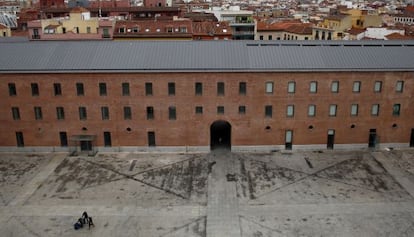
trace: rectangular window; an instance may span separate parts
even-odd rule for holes
[[[201,82],[196,82],[195,85],[195,95],[202,95],[203,91],[203,86]]]
[[[53,84],[54,90],[54,95],[57,96],[62,95],[62,93],[61,84],[59,83],[55,83]]]
[[[109,108],[105,106],[100,108],[102,109],[101,110],[102,120],[109,120]]]
[[[268,94],[273,94],[274,85],[273,82],[266,82],[265,92]]]
[[[169,109],[169,120],[176,120],[176,107],[172,106],[170,106]]]
[[[20,115],[19,108],[17,107],[12,107],[11,110],[12,110],[12,114],[13,120],[20,120]]]
[[[151,120],[154,119],[154,108],[152,106],[148,106],[146,109],[147,113],[147,120]]]
[[[329,116],[333,116],[332,117],[336,116],[337,110],[337,105],[330,105],[329,110]]]
[[[239,95],[246,95],[247,91],[247,86],[246,82],[240,82],[239,85]]]
[[[317,82],[313,81],[311,83],[310,81],[310,85],[309,92],[312,93],[317,93]]]
[[[42,120],[42,112],[41,107],[34,107],[35,119],[38,120]]]
[[[17,91],[16,88],[15,83],[8,83],[9,92],[9,96],[15,96],[17,95]]]
[[[86,107],[79,107],[79,119],[82,120],[86,120],[87,118],[87,114]]]
[[[203,112],[203,107],[201,106],[196,106],[195,109],[195,113],[198,114],[202,114]]]
[[[285,135],[285,149],[287,150],[291,150],[292,148],[293,135],[293,131],[291,130],[286,130]]]
[[[59,132],[60,142],[62,147],[67,147],[68,145],[67,133],[65,132]]]
[[[84,87],[83,83],[76,83],[76,88],[78,97],[79,96],[83,96],[84,94]]]
[[[172,96],[175,95],[175,83],[171,82],[169,83],[168,84],[168,95]]]
[[[126,105],[123,109],[124,113],[124,120],[131,120],[132,118],[132,112],[131,107],[127,106]]]
[[[382,82],[380,81],[375,81],[374,86],[374,92],[378,93],[381,92],[382,86]]]
[[[360,92],[361,82],[359,81],[354,81],[353,83],[353,87],[352,91],[355,93],[359,93]]]
[[[288,82],[288,93],[295,93],[295,82]]]
[[[217,114],[224,114],[224,106],[217,106]]]
[[[266,105],[265,108],[265,117],[267,118],[271,118],[272,116],[272,105]]]
[[[287,108],[286,113],[287,117],[293,117],[294,115],[294,105],[287,105]]]
[[[31,88],[32,96],[39,96],[39,88],[37,83],[31,83]]]
[[[107,94],[107,88],[106,83],[99,83],[99,92],[100,96],[106,96]]]
[[[379,104],[373,104],[371,110],[371,115],[374,116],[378,116],[379,114]]]
[[[239,106],[238,111],[239,114],[245,114],[246,112],[246,106],[242,105],[243,106]]]
[[[310,117],[314,117],[316,113],[316,106],[314,105],[309,105],[308,108],[308,116]]]
[[[109,132],[105,132],[103,133],[104,137],[104,146],[106,147],[110,147],[112,146],[111,137],[111,133]]]
[[[16,132],[16,138],[17,146],[20,147],[24,147],[24,140],[23,133],[21,132]]]
[[[60,120],[64,120],[65,116],[64,112],[64,108],[62,107],[56,107],[57,119]]]
[[[400,109],[401,105],[399,104],[394,104],[393,107],[393,115],[395,116],[399,116],[400,114]]]
[[[351,107],[351,116],[357,116],[358,114],[358,104],[352,104]]]
[[[153,95],[153,90],[152,83],[145,83],[145,92],[147,96],[149,96]]]
[[[403,92],[404,85],[404,81],[397,81],[396,84],[396,89],[395,87],[396,91],[397,92]]]
[[[123,83],[122,84],[122,95],[125,96],[129,96],[130,94],[130,87],[129,83],[125,82]]]
[[[147,133],[148,142],[148,146],[152,147],[156,146],[156,143],[155,132],[151,131]]]
[[[338,93],[339,91],[339,81],[333,81],[331,85],[331,92],[334,93]]]
[[[217,85],[217,95],[222,96],[226,93],[225,92],[224,82],[218,82]]]

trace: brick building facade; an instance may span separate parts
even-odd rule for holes
[[[163,42],[88,42],[54,43],[50,46],[56,54],[39,53],[47,44],[19,43],[0,46],[0,50],[15,50],[16,55],[7,62],[0,61],[1,120],[0,150],[130,150],[135,151],[158,150],[208,150],[221,145],[236,150],[322,149],[397,147],[414,146],[414,113],[412,109],[414,85],[413,46],[381,42],[381,46],[371,43],[364,47],[355,43],[347,48],[341,43],[335,46],[323,45],[306,47],[306,43],[299,44],[266,46],[253,41],[235,43]],[[338,61],[328,59],[342,50],[349,52]],[[397,63],[388,60],[396,54],[403,60]],[[367,62],[374,54],[379,58],[372,62]],[[60,54],[70,49],[75,50],[69,55]],[[32,62],[36,54],[38,63]]]

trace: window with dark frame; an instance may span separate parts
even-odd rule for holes
[[[169,109],[169,120],[176,120],[176,107],[174,106],[170,106]]]
[[[42,120],[43,116],[42,115],[42,111],[41,107],[36,106],[35,108],[34,106],[35,120]]]
[[[122,95],[125,96],[129,96],[130,94],[130,87],[129,83],[125,82],[123,83],[122,84]]]
[[[292,94],[295,93],[295,82],[291,81],[289,82],[288,83],[288,93]]]
[[[102,120],[109,120],[109,108],[107,106],[103,106],[102,108],[101,106],[101,110]]]
[[[147,120],[153,120],[154,118],[154,108],[152,106],[148,106],[146,109],[147,115]]]
[[[196,106],[195,109],[195,113],[198,114],[203,114],[203,107],[201,106]]]
[[[395,88],[396,92],[401,92],[399,93],[403,92],[404,85],[404,81],[398,81],[396,82],[396,86]]]
[[[61,147],[67,147],[68,145],[67,133],[65,132],[59,132],[60,141],[61,145]]]
[[[265,90],[266,94],[273,94],[274,85],[273,82],[266,82],[265,85]]]
[[[247,86],[246,82],[240,82],[239,85],[239,95],[246,95],[247,91]]]
[[[127,106],[124,106],[123,110],[124,112],[124,120],[131,120],[132,118],[132,112],[131,107]]]
[[[352,104],[351,107],[351,116],[357,116],[358,114],[358,106],[359,108],[358,104]]]
[[[76,88],[78,97],[79,96],[84,96],[84,87],[83,83],[76,83]]]
[[[272,105],[266,105],[265,108],[265,117],[268,118],[272,118]]]
[[[399,116],[400,115],[400,111],[401,105],[399,104],[394,104],[393,107],[393,113],[391,113],[395,116]]]
[[[331,84],[331,92],[334,93],[338,93],[339,91],[339,81],[333,81]]]
[[[289,117],[293,117],[294,115],[294,105],[287,105],[286,116]]]
[[[374,86],[374,92],[378,93],[381,92],[382,88],[382,82],[380,81],[375,81]]]
[[[99,95],[102,96],[107,96],[107,88],[106,83],[99,83]]]
[[[334,117],[337,115],[337,105],[335,104],[331,104],[329,107],[329,116]]]
[[[54,95],[57,96],[62,95],[62,93],[61,84],[59,83],[54,83],[53,85],[54,91]]]
[[[379,105],[380,104],[373,104],[371,108],[371,115],[374,116],[378,116],[379,114],[379,108],[380,110]]]
[[[147,96],[149,96],[153,95],[153,88],[152,83],[147,82],[146,84],[145,82],[145,92]]]
[[[15,83],[8,83],[9,95],[10,96],[16,96],[17,94],[16,86]]]
[[[79,119],[82,120],[86,120],[87,118],[87,114],[86,107],[79,107]]]
[[[317,82],[315,81],[311,81],[313,82],[310,82],[309,92],[312,93],[317,93]]]
[[[354,81],[353,83],[353,87],[352,91],[355,93],[359,93],[360,91],[361,86],[361,82],[359,81]]]
[[[32,96],[39,96],[39,87],[37,83],[31,83],[31,88]]]
[[[308,105],[308,116],[310,117],[314,117],[316,114],[316,105],[310,104],[312,105]]]
[[[220,96],[224,96],[225,92],[224,82],[218,82],[217,85],[217,95]]]
[[[23,132],[16,132],[16,138],[17,146],[20,147],[24,147],[24,141]]]
[[[12,107],[11,110],[12,110],[12,114],[13,120],[20,120],[20,115],[19,108],[17,107]]]
[[[56,107],[57,119],[58,120],[63,120],[65,119],[64,108],[62,107]]]
[[[246,114],[246,106],[242,105],[238,107],[238,113],[241,114]]]
[[[107,131],[106,131],[103,133],[104,137],[104,146],[106,147],[110,147],[112,146],[111,137],[111,133]]]
[[[217,114],[224,114],[224,106],[217,106]]]
[[[196,82],[195,85],[195,95],[202,95],[203,93],[203,84],[200,82]]]
[[[171,96],[175,95],[175,83],[173,82],[169,82],[168,85],[168,95]]]

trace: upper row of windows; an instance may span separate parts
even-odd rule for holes
[[[130,84],[125,81],[122,85],[122,96],[130,96]],[[78,96],[82,96],[85,95],[84,83],[76,83],[76,91]],[[217,82],[217,95],[221,96],[225,94],[225,86],[224,82]],[[106,83],[99,83],[99,96],[106,96],[108,92]],[[203,95],[203,84],[200,82],[196,82],[194,87],[195,91],[195,95]],[[274,90],[274,82],[265,82],[265,92],[268,94],[273,94]],[[239,95],[247,95],[247,86],[246,82],[239,82]],[[145,94],[148,96],[153,95],[153,84],[148,81],[145,85]],[[317,93],[318,87],[318,82],[312,80],[309,85],[309,93]],[[32,96],[40,96],[39,87],[37,83],[31,83],[31,88]],[[8,84],[9,90],[9,96],[17,96],[17,91],[16,86],[13,82]],[[60,83],[54,83],[53,86],[55,96],[62,95],[62,87]],[[174,82],[168,82],[168,95],[175,95],[176,91],[176,87]],[[354,81],[353,83],[352,92],[357,93],[361,92],[361,81]],[[296,82],[290,81],[287,86],[287,93],[295,93],[296,89]],[[333,81],[331,84],[330,89],[332,93],[339,93],[339,81]],[[404,85],[404,81],[397,81],[395,87],[395,92],[403,92]],[[382,91],[382,81],[375,81],[373,91],[377,93]]]

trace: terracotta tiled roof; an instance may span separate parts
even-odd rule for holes
[[[88,12],[90,11],[85,8],[81,7],[75,7],[69,12],[74,13],[81,13]]]
[[[293,25],[302,24],[300,21],[292,21],[274,22],[270,22],[270,23],[266,21],[260,21],[258,22],[257,23],[257,30],[260,31],[281,31],[285,30],[289,27]]]
[[[365,29],[352,28],[350,29],[346,32],[352,35],[357,35],[362,33],[366,31]]]
[[[8,27],[2,23],[0,23],[0,29],[8,29]]]
[[[311,35],[312,33],[312,24],[297,24],[289,26],[286,30],[286,32],[297,34],[304,35]]]
[[[414,38],[414,37],[410,36],[401,35],[401,34],[395,32],[395,33],[390,34],[385,36],[388,40],[413,40]]]
[[[193,31],[194,35],[211,35],[209,36],[218,35],[232,35],[231,27],[230,27],[228,22],[193,22]]]

